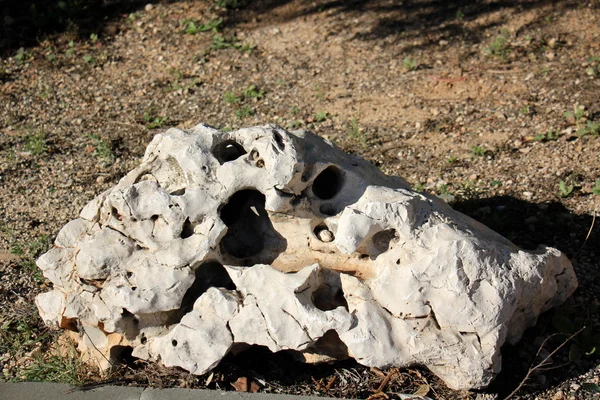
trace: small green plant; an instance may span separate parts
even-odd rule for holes
[[[573,111],[567,111],[563,113],[564,117],[570,122],[576,124],[585,117],[585,107],[581,106],[576,106]]]
[[[151,111],[146,111],[143,116],[145,122],[148,129],[153,129],[162,127],[168,120],[168,116],[162,116],[156,115]]]
[[[298,115],[300,111],[299,107],[295,106],[292,106],[290,110],[290,113],[293,115]]]
[[[455,156],[450,156],[446,159],[446,163],[451,165],[456,163],[458,160],[459,159]]]
[[[530,105],[526,104],[528,105],[526,105],[519,109],[519,114],[523,115],[527,115],[531,114],[531,109]]]
[[[216,0],[215,2],[215,6],[227,9],[233,9],[241,7],[245,4],[245,0]]]
[[[509,30],[503,27],[499,35],[495,36],[489,46],[484,49],[484,51],[487,55],[492,56],[503,59],[504,59],[509,55],[510,34]]]
[[[249,44],[244,42],[239,41],[236,36],[225,36],[219,33],[215,33],[212,38],[211,47],[212,50],[220,50],[224,49],[233,48],[243,53],[250,54],[254,50],[255,46]]]
[[[68,44],[68,49],[64,52],[68,55],[70,55],[74,54],[74,41],[72,40],[70,40]]]
[[[363,144],[363,146],[367,144],[368,136],[360,126],[357,118],[353,117],[346,125],[346,132],[351,139],[358,141]]]
[[[545,76],[547,75],[553,70],[549,67],[545,67],[540,70],[540,72]]]
[[[600,179],[598,179],[597,181],[596,179],[595,185],[596,186],[592,187],[592,192],[595,196],[596,195],[600,196]]]
[[[90,36],[90,40],[92,44],[95,44],[98,40],[98,35],[96,33],[92,33]]]
[[[587,74],[592,77],[597,75],[600,74],[600,57],[598,56],[591,56],[588,61],[589,65],[586,71]]]
[[[28,50],[24,50],[26,49],[22,47],[17,50],[17,51],[14,57],[15,60],[20,64],[26,63],[32,60],[33,58],[33,53]]]
[[[217,33],[223,21],[220,17],[219,19],[212,20],[207,23],[198,23],[197,21],[189,19],[187,20],[181,20],[180,24],[182,31],[182,33],[194,35],[198,33],[203,32],[211,31]]]
[[[10,250],[12,254],[19,256],[20,260],[17,264],[31,275],[36,282],[41,283],[44,279],[41,272],[37,267],[35,261],[37,257],[47,250],[50,244],[49,235],[42,235],[27,243],[18,242],[13,239]]]
[[[296,129],[302,126],[302,122],[298,120],[293,120],[289,122],[288,126],[292,129]]]
[[[242,99],[231,91],[227,91],[224,95],[224,99],[225,103],[230,104],[236,104],[240,103]]]
[[[46,143],[46,137],[44,133],[40,130],[38,130],[27,135],[25,139],[25,143],[24,147],[27,152],[34,156],[38,156],[44,153],[48,150]]]
[[[407,57],[403,59],[403,66],[405,69],[409,71],[413,71],[417,69],[419,65],[418,61],[417,60],[410,57]]]
[[[474,156],[481,157],[485,156],[486,152],[484,148],[481,146],[476,145],[478,146],[473,146],[472,145],[471,150]]]
[[[490,184],[491,187],[501,187],[503,183],[498,180],[493,180]]]
[[[569,196],[570,196],[573,191],[574,187],[573,185],[567,185],[563,180],[559,180],[559,193],[560,197],[565,198]]]
[[[558,139],[558,134],[554,132],[556,131],[550,130],[545,134],[539,134],[534,136],[532,140],[539,142],[544,142],[556,140]]]
[[[248,105],[245,105],[241,107],[236,111],[236,116],[241,119],[254,115],[255,112],[253,108]]]
[[[93,141],[94,145],[93,155],[98,158],[102,160],[104,164],[109,165],[113,163],[116,158],[111,145],[108,141],[104,140],[97,135],[89,134],[87,137]]]
[[[254,98],[261,99],[264,97],[265,91],[263,90],[259,90],[255,85],[251,85],[244,89],[243,94],[244,98]]]
[[[84,55],[82,58],[84,62],[89,63],[87,64],[92,63],[93,59],[93,56],[91,55]]]
[[[314,120],[316,122],[322,122],[328,119],[329,115],[327,112],[323,111],[317,111],[315,115]]]
[[[582,127],[581,127],[577,130],[576,134],[581,137],[587,135],[591,135],[595,136],[600,134],[600,122],[591,121],[587,121],[586,125]]]
[[[449,190],[448,189],[447,184],[442,184],[438,186],[437,190],[438,194],[437,196],[447,203],[451,203],[455,200],[455,196],[451,194]]]
[[[417,183],[414,187],[415,190],[419,192],[422,192],[424,190],[424,186],[423,183],[419,182],[420,183]]]
[[[574,337],[570,345],[569,352],[569,359],[573,362],[578,362],[584,356],[591,356],[597,354],[600,349],[600,336],[597,332],[598,326],[597,322],[598,306],[597,302],[591,302],[586,305],[578,306],[563,306],[555,310],[552,320],[552,324],[556,331],[565,337],[579,331],[581,333]]]
[[[465,15],[461,10],[457,10],[456,14],[456,18],[457,20],[462,22],[465,16]]]
[[[78,386],[82,384],[85,378],[86,365],[80,358],[74,345],[71,343],[67,350],[64,345],[61,346],[55,345],[55,347],[59,347],[54,354],[46,355],[41,354],[35,357],[32,363],[21,370],[20,379],[33,382],[52,382],[65,383],[74,386]]]

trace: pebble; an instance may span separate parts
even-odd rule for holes
[[[321,229],[323,230],[318,231],[317,236],[322,242],[331,242],[334,240],[334,236],[332,232],[330,230],[326,229]]]

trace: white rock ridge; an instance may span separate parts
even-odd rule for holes
[[[117,185],[92,200],[79,215],[59,232],[54,246],[37,263],[55,288],[35,299],[41,315],[48,324],[79,331],[81,347],[105,367],[127,346],[133,348],[133,355],[202,374],[215,367],[226,354],[249,345],[267,346],[271,351],[292,350],[309,362],[353,357],[363,365],[380,367],[424,365],[442,378],[451,389],[485,388],[501,369],[501,345],[518,341],[526,328],[534,325],[539,314],[564,301],[576,289],[577,281],[570,261],[556,249],[544,247],[532,252],[522,250],[488,228],[450,208],[436,197],[412,191],[404,179],[386,176],[366,161],[346,153],[308,131],[288,132],[274,125],[222,132],[203,124],[188,131],[173,129],[156,136],[147,149],[141,165],[125,176]]]

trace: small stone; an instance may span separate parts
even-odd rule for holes
[[[148,12],[152,10],[153,8],[153,4],[149,3],[147,4],[146,4],[144,8],[146,12],[147,11]]]
[[[577,391],[581,388],[581,385],[577,384],[578,383],[574,383],[570,385],[570,388],[574,391],[576,392]]]
[[[320,241],[321,240],[323,242],[331,242],[334,240],[334,236],[332,232],[330,230],[326,229],[319,230],[317,235]]]
[[[556,392],[552,398],[552,400],[564,400],[565,398],[565,396],[562,390],[560,390]]]

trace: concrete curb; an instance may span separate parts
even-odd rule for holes
[[[227,392],[223,391],[196,389],[161,389],[137,387],[113,386],[105,386],[85,391],[75,390],[67,384],[27,382],[21,383],[6,383],[0,382],[0,400],[123,400],[322,400],[326,398],[311,396],[301,396],[272,394]]]

